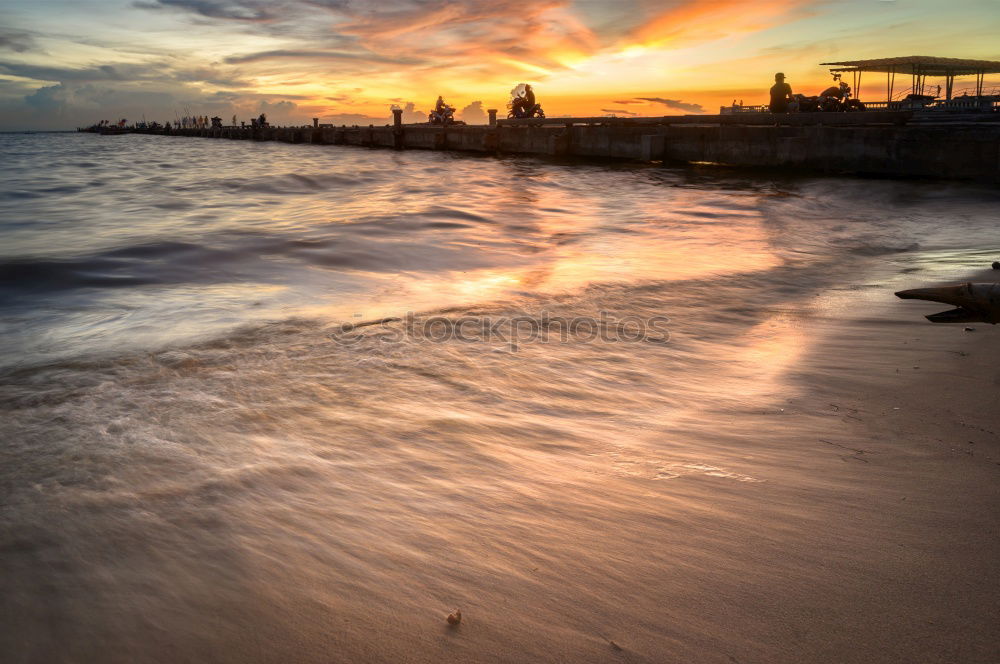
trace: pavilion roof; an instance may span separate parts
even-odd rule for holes
[[[934,57],[930,56],[906,56],[900,57],[822,63],[820,64],[833,67],[830,72],[848,72],[852,71],[877,72],[917,73],[931,76],[970,75],[982,73],[1000,73],[1000,61]]]

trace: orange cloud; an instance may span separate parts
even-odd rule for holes
[[[596,34],[573,15],[566,0],[542,0],[535,2],[504,0],[475,0],[460,5],[440,3],[397,9],[375,9],[362,16],[354,16],[336,27],[339,33],[358,37],[362,45],[373,52],[389,56],[400,54],[430,60],[437,69],[480,63],[485,60],[533,71],[547,71],[564,67],[568,61],[596,52],[601,46]]]
[[[655,47],[695,42],[704,42],[761,30],[788,21],[779,19],[793,10],[810,3],[806,0],[759,0],[751,2],[744,0],[691,0],[686,3],[672,8],[653,17],[631,34],[631,40],[645,47]]]

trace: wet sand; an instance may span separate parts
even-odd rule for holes
[[[179,534],[133,543],[133,515],[76,553],[99,560],[105,571],[85,583],[86,595],[71,594],[59,581],[60,558],[7,585],[15,597],[33,597],[27,606],[5,605],[5,661],[446,662],[996,662],[1000,646],[998,511],[1000,464],[1000,330],[989,325],[935,326],[920,318],[941,305],[887,300],[884,288],[868,299],[869,307],[815,321],[810,332],[822,338],[794,363],[788,399],[764,409],[733,407],[674,419],[654,434],[659,451],[618,444],[650,434],[623,427],[604,452],[576,460],[569,440],[560,454],[526,459],[550,477],[527,491],[502,473],[456,488],[408,490],[402,512],[372,483],[370,503],[352,486],[325,488],[333,507],[299,499],[293,521],[267,521],[269,502],[293,502],[296,479],[317,480],[304,466],[272,480],[262,469],[238,476],[242,488],[266,488],[266,502],[242,509],[248,528],[226,527],[198,565],[175,558]],[[152,493],[103,498],[50,510],[50,518],[67,521],[92,512],[167,514],[153,505],[167,499],[185,528],[219,529],[209,512],[186,522],[192,504],[159,488]],[[701,434],[699,454],[715,458],[712,467],[671,456],[671,440]],[[19,551],[16,539],[5,552],[15,574]],[[22,532],[22,548],[36,558],[38,543]],[[198,490],[198,501],[222,499],[210,487]],[[396,468],[379,466],[373,474],[394,481]],[[463,623],[451,628],[444,618],[458,607]],[[176,588],[153,581],[154,572],[174,579]],[[303,535],[317,520],[326,524],[311,539]],[[336,507],[342,499],[357,509],[353,516]],[[281,544],[261,545],[265,531]]]
[[[569,517],[575,524],[559,535],[559,546],[581,550],[580,565],[553,567],[538,559],[524,560],[524,578],[477,579],[486,592],[466,595],[462,568],[453,568],[455,597],[426,605],[427,616],[381,615],[385,623],[360,625],[344,637],[352,658],[403,661],[826,663],[831,662],[996,662],[1000,654],[1000,408],[1000,328],[978,323],[970,333],[960,325],[934,326],[921,317],[943,307],[932,303],[890,305],[859,320],[832,322],[826,338],[801,364],[798,380],[804,389],[780,408],[756,413],[721,413],[714,423],[720,448],[747,449],[740,441],[752,440],[763,461],[733,454],[733,466],[759,481],[731,482],[710,475],[686,476],[683,488],[645,479],[629,513],[621,513],[615,530],[589,526],[586,509]],[[597,512],[610,492],[635,492],[635,478],[577,499]],[[459,629],[447,629],[443,619],[451,605],[461,606],[465,620]],[[519,549],[518,535],[481,554],[490,557]],[[407,635],[393,645],[377,637],[381,631]],[[972,279],[986,282],[996,275],[985,270]]]
[[[589,495],[561,496],[562,503],[541,502],[535,507],[563,524],[549,545],[581,551],[578,564],[551,565],[542,557],[523,558],[520,576],[471,577],[448,557],[433,561],[452,581],[450,591],[426,600],[417,616],[378,610],[339,632],[328,653],[333,660],[401,661],[826,663],[831,662],[995,662],[1000,656],[1000,509],[1000,329],[990,325],[934,326],[921,317],[943,307],[932,303],[891,303],[880,309],[874,304],[862,319],[829,322],[825,340],[797,367],[802,392],[780,407],[760,412],[722,413],[709,426],[746,481],[728,482],[723,469],[664,484],[646,472],[647,459],[623,460],[637,470]],[[470,545],[485,559],[514,558],[525,543],[514,528],[509,536],[486,545],[470,533]],[[443,619],[453,605],[462,609],[465,622],[450,630]],[[601,528],[603,518],[604,509],[618,509],[613,528]],[[973,276],[981,282],[995,277],[987,271]],[[758,454],[735,454],[752,447]]]

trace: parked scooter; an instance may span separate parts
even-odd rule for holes
[[[865,106],[860,100],[851,98],[851,88],[844,81],[835,78],[839,85],[831,86],[816,96],[807,96],[800,94],[793,94],[789,107],[789,112],[840,112],[865,110]]]
[[[851,98],[851,88],[844,81],[840,80],[838,85],[829,87],[818,95],[819,106],[819,110],[832,112],[865,110],[864,104],[859,100]]]

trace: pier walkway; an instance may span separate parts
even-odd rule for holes
[[[139,132],[187,136],[400,149],[450,150],[500,154],[525,154],[606,158],[675,163],[711,163],[742,167],[778,168],[825,173],[938,178],[1000,182],[1000,113],[924,116],[907,111],[876,111],[854,113],[742,114],[637,118],[560,118],[521,120],[500,120],[491,125],[440,126],[391,124],[380,126],[314,126],[253,129],[234,127]]]

